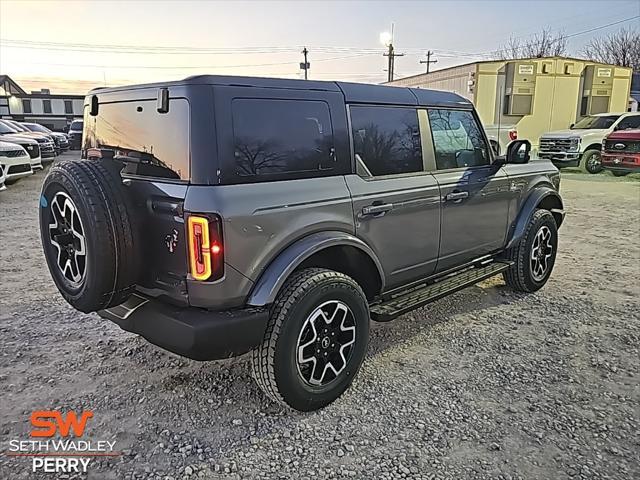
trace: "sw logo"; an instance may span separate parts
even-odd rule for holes
[[[8,455],[18,457],[32,457],[32,472],[63,473],[86,473],[92,457],[119,456],[114,450],[115,441],[101,440],[82,440],[88,423],[94,416],[93,411],[84,411],[79,414],[73,411],[65,413],[53,410],[33,411],[29,418],[32,428],[29,440],[11,440]]]
[[[87,423],[88,419],[93,417],[93,412],[89,411],[83,411],[79,420],[75,412],[68,412],[65,419],[59,411],[36,411],[31,414],[31,425],[36,428],[31,432],[31,437],[53,437],[57,430],[62,437],[68,437],[71,429],[76,437],[82,437]],[[55,421],[49,419],[54,419]]]

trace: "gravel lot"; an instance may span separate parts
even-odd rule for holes
[[[562,191],[569,215],[560,233],[560,251],[554,274],[546,288],[529,297],[506,290],[501,279],[490,280],[387,324],[374,324],[368,358],[348,394],[321,412],[302,414],[283,410],[266,400],[251,379],[247,357],[205,364],[174,357],[94,315],[79,314],[64,302],[51,281],[41,252],[37,221],[37,208],[42,172],[0,192],[1,225],[0,236],[0,443],[6,452],[10,438],[29,439],[31,411],[53,408],[94,411],[85,435],[95,440],[116,440],[121,457],[90,461],[88,479],[279,478],[433,479],[640,478],[640,181],[563,173]],[[33,478],[30,459],[0,456],[0,479]]]

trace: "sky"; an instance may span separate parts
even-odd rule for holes
[[[309,48],[310,79],[355,81],[377,83],[386,81],[385,47],[380,41],[380,34],[393,28],[395,52],[405,55],[396,59],[395,70],[396,78],[424,72],[425,66],[419,63],[429,49],[435,52],[432,70],[489,58],[490,53],[503,47],[511,36],[528,41],[543,28],[573,36],[568,39],[568,55],[576,55],[591,38],[614,32],[622,27],[640,29],[640,18],[604,28],[599,27],[640,15],[640,0],[505,1],[280,1],[233,2],[152,0],[148,1],[56,1],[0,0],[0,74],[7,74],[28,90],[50,87],[52,93],[84,93],[93,87],[171,80],[204,73],[301,78],[302,46]]]

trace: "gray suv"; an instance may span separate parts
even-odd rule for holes
[[[370,320],[387,321],[499,273],[513,289],[533,293],[547,282],[555,261],[559,228],[564,216],[557,169],[548,161],[529,162],[530,143],[512,141],[505,157],[495,158],[472,104],[454,93],[362,84],[199,75],[176,82],[92,90],[85,100],[82,160],[54,164],[44,182],[40,204],[41,239],[51,275],[64,298],[79,311],[94,312],[168,350],[196,360],[213,360],[250,352],[255,380],[271,399],[304,412],[324,407],[345,392],[357,373],[367,350]]]

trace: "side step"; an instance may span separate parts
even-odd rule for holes
[[[437,281],[412,290],[408,293],[401,293],[383,302],[374,304],[370,308],[371,318],[376,321],[383,322],[389,321],[403,314],[439,299],[449,294],[475,284],[481,281],[496,275],[506,270],[511,266],[513,262],[495,261],[485,266],[475,267],[445,277]]]

